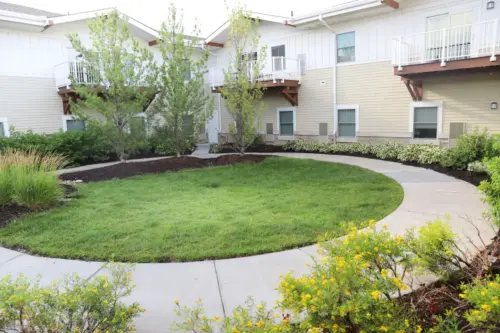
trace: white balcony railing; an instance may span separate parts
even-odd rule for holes
[[[56,89],[63,87],[69,87],[71,83],[70,77],[71,75],[78,84],[96,84],[97,79],[93,73],[95,73],[88,64],[84,63],[80,61],[67,61],[62,63],[55,66],[54,71],[55,78],[56,84]]]
[[[282,57],[272,57],[270,67],[268,64],[255,78],[254,75],[253,62],[248,62],[248,76],[250,81],[273,81],[273,83],[282,82],[283,84],[285,80],[292,80],[300,82],[302,69],[300,60],[298,59]],[[214,91],[216,87],[224,86],[224,70],[228,69],[225,67],[213,67],[209,69],[209,83]]]
[[[498,20],[494,20],[461,26],[403,36],[394,38],[393,49],[393,65],[398,67],[401,71],[403,66],[417,64],[439,61],[442,66],[446,66],[447,61],[490,56],[491,61],[495,61],[497,53],[500,53],[500,28]]]

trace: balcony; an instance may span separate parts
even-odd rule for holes
[[[272,88],[279,89],[281,94],[294,106],[298,105],[298,88],[301,82],[302,65],[300,60],[298,59],[282,57],[272,57],[270,63],[266,65],[262,71],[254,78],[254,63],[249,61],[247,74],[250,82],[259,82],[262,87],[267,90]],[[224,87],[224,73],[225,67],[214,67],[209,69],[209,75],[208,80],[213,92],[219,92],[219,88]]]
[[[89,65],[80,61],[67,61],[62,63],[55,66],[54,71],[57,92],[63,89],[69,89],[72,83],[70,77],[72,76],[77,84],[97,84],[97,80],[96,76],[91,73],[95,73]]]
[[[455,27],[445,28],[441,30],[431,31],[394,38],[393,55],[394,74],[407,79],[412,79],[426,75],[434,75],[445,72],[465,70],[489,70],[493,67],[500,66],[500,62],[497,62],[497,56],[500,52],[500,28],[498,20],[494,20]]]

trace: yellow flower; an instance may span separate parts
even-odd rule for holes
[[[410,327],[410,326],[409,322],[406,318],[404,322],[406,327]]]
[[[257,325],[255,326],[260,327],[264,326],[264,322],[260,321],[255,324]]]
[[[212,319],[217,322],[220,322],[221,321],[220,317],[216,316],[215,315]]]
[[[388,225],[386,224],[384,224],[383,227],[384,229],[388,229]]]
[[[240,333],[240,332],[237,328],[233,328],[232,333]]]
[[[247,324],[248,327],[252,327],[253,325],[254,324],[250,321],[248,321]]]
[[[174,303],[179,304],[180,301],[177,297],[175,300],[174,298]]]
[[[376,299],[374,300],[378,299],[381,293],[378,291],[373,291],[371,294],[373,299]]]
[[[198,297],[196,300],[197,303],[200,303],[201,301],[200,297],[199,299]]]
[[[385,326],[381,326],[380,325],[379,330],[384,332],[388,332],[388,328]]]
[[[389,250],[384,251],[387,253],[385,254],[390,254],[392,252]]]
[[[491,311],[491,306],[487,304],[485,304],[481,306],[481,309],[486,311],[487,312]]]
[[[377,248],[376,246],[374,249],[375,252],[378,252],[379,250],[378,246]]]
[[[347,289],[344,293],[346,294],[344,295],[350,296],[351,294],[352,293],[348,290]]]
[[[79,327],[75,327],[74,330],[74,332],[79,332],[80,330],[80,328]]]
[[[417,324],[416,333],[421,333],[422,332],[422,328],[419,324],[418,326]]]
[[[263,309],[263,306],[262,305],[258,305],[257,308],[259,311]]]
[[[381,276],[383,277],[387,277],[388,275],[388,271],[386,269],[382,269],[381,272]]]

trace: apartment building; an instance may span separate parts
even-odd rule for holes
[[[461,134],[476,127],[487,128],[492,132],[500,132],[500,58],[500,25],[500,1],[476,0],[356,0],[302,16],[287,18],[256,14],[260,20],[260,44],[268,47],[268,60],[262,75],[262,84],[266,88],[264,99],[267,109],[263,116],[260,131],[267,142],[277,144],[300,138],[308,138],[341,142],[361,142],[394,141],[406,143],[429,143],[447,145]],[[207,38],[205,42],[211,49],[210,83],[214,94],[223,83],[221,69],[227,65],[231,49],[227,45],[227,23]],[[233,121],[216,93],[216,110],[220,143],[229,140],[229,124]]]
[[[82,63],[79,55],[72,47],[66,35],[77,32],[85,46],[90,46],[88,22],[96,16],[111,12],[112,9],[107,9],[68,15],[63,15],[0,1],[0,136],[9,136],[11,125],[18,131],[31,130],[36,133],[44,133],[48,134],[61,130],[79,130],[85,128],[82,120],[73,119],[69,107],[69,100],[75,96],[69,77],[71,73],[79,83],[93,83],[93,78]],[[128,21],[131,34],[145,46],[151,49],[157,60],[161,61],[161,56],[156,47],[158,35],[157,31],[138,21],[129,17]]]

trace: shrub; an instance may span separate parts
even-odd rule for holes
[[[405,146],[406,145],[396,143],[388,142],[389,143],[375,145],[374,150],[374,154],[375,154],[377,158],[384,159],[396,160],[397,159],[399,154],[404,150]]]
[[[473,327],[482,331],[490,332],[497,331],[494,329],[500,329],[500,275],[496,275],[496,277],[492,279],[488,279],[481,281],[476,280],[472,285],[463,285],[460,297],[468,301],[474,307],[466,312],[465,317]]]
[[[479,161],[475,161],[473,162],[468,164],[467,169],[468,171],[478,173],[485,173],[487,172],[487,168],[485,164],[483,162]]]
[[[110,266],[111,280],[106,276],[96,276],[89,280],[76,276],[70,277],[58,282],[54,281],[50,287],[41,287],[38,280],[31,280],[24,276],[20,276],[14,280],[11,276],[7,276],[0,280],[0,331],[29,333],[48,332],[72,332],[91,333],[108,332],[113,333],[126,332],[135,330],[132,322],[133,318],[143,311],[136,302],[128,306],[121,302],[123,298],[130,295],[133,288],[129,269],[122,266]]]
[[[486,167],[491,179],[490,181],[485,181],[481,182],[479,188],[484,194],[483,200],[488,203],[490,213],[492,217],[493,222],[498,226],[500,226],[500,157],[490,158],[486,163]]]
[[[14,203],[28,207],[32,209],[41,209],[55,204],[62,198],[63,192],[53,171],[61,168],[66,165],[66,160],[64,157],[50,153],[41,153],[34,150],[24,151],[19,151],[8,149],[0,154],[0,189],[2,193],[0,195],[0,204],[3,205]]]
[[[455,147],[451,149],[449,153],[444,160],[442,164],[444,166],[462,170],[467,168],[468,164],[477,160],[481,160],[485,157],[490,156],[494,153],[493,144],[493,140],[489,135],[486,129],[483,130],[475,129],[474,132],[460,136]]]
[[[221,147],[217,144],[211,144],[209,149],[209,153],[216,154],[220,152],[221,151]]]
[[[14,168],[10,173],[12,180],[12,201],[20,205],[28,207],[32,209],[40,209],[52,206],[60,201],[63,195],[63,192],[55,176],[42,171],[26,171],[20,168]]]

